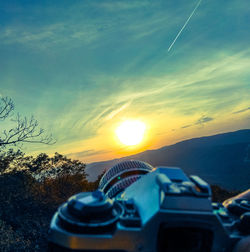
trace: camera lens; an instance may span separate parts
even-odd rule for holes
[[[99,185],[99,189],[103,191],[108,197],[112,198],[116,196],[120,193],[126,188],[137,180],[143,175],[144,175],[153,170],[152,166],[144,162],[140,161],[130,160],[132,161],[125,161],[117,164],[108,170],[106,172],[100,181]]]

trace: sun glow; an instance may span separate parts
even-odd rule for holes
[[[120,126],[119,125],[115,132],[117,136],[121,143],[128,146],[133,146],[138,144],[142,142],[146,128],[146,124],[138,120],[126,120],[128,121],[124,121]]]

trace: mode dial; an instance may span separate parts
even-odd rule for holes
[[[69,230],[73,232],[90,233],[97,233],[110,232],[114,227],[115,229],[115,224],[124,210],[123,209],[122,205],[105,196],[103,192],[98,190],[94,192],[85,192],[77,194],[73,196],[63,205],[59,208],[58,212],[58,216],[60,221],[60,225]]]
[[[91,222],[105,219],[111,215],[112,215],[113,201],[105,196],[102,191],[96,191],[94,192],[80,193],[72,197],[68,200],[68,212],[73,216],[78,218],[83,221]]]

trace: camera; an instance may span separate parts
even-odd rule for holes
[[[226,208],[220,203],[211,202],[211,190],[209,185],[198,176],[187,176],[182,169],[173,167],[153,167],[149,164],[141,161],[132,160],[120,162],[105,172],[99,183],[99,189],[93,192],[81,192],[69,198],[67,202],[61,205],[51,220],[49,235],[48,252],[66,251],[91,252],[95,251],[130,252],[229,252],[240,239],[250,234],[250,202],[245,199],[233,200],[231,204]]]

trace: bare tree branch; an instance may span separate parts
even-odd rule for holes
[[[0,138],[0,149],[5,147],[9,145],[15,145],[25,143],[34,143],[53,144],[56,142],[51,135],[44,135],[44,129],[39,128],[37,120],[33,116],[30,118],[25,117],[21,117],[19,113],[18,113],[15,118],[10,121],[15,122],[15,126],[8,130],[3,130],[2,135]],[[0,119],[5,119],[9,116],[11,111],[14,109],[14,105],[11,99],[6,97],[0,100]]]
[[[11,98],[7,97],[4,97],[0,98],[0,119],[3,120],[9,116],[10,114],[14,109],[14,104]]]

